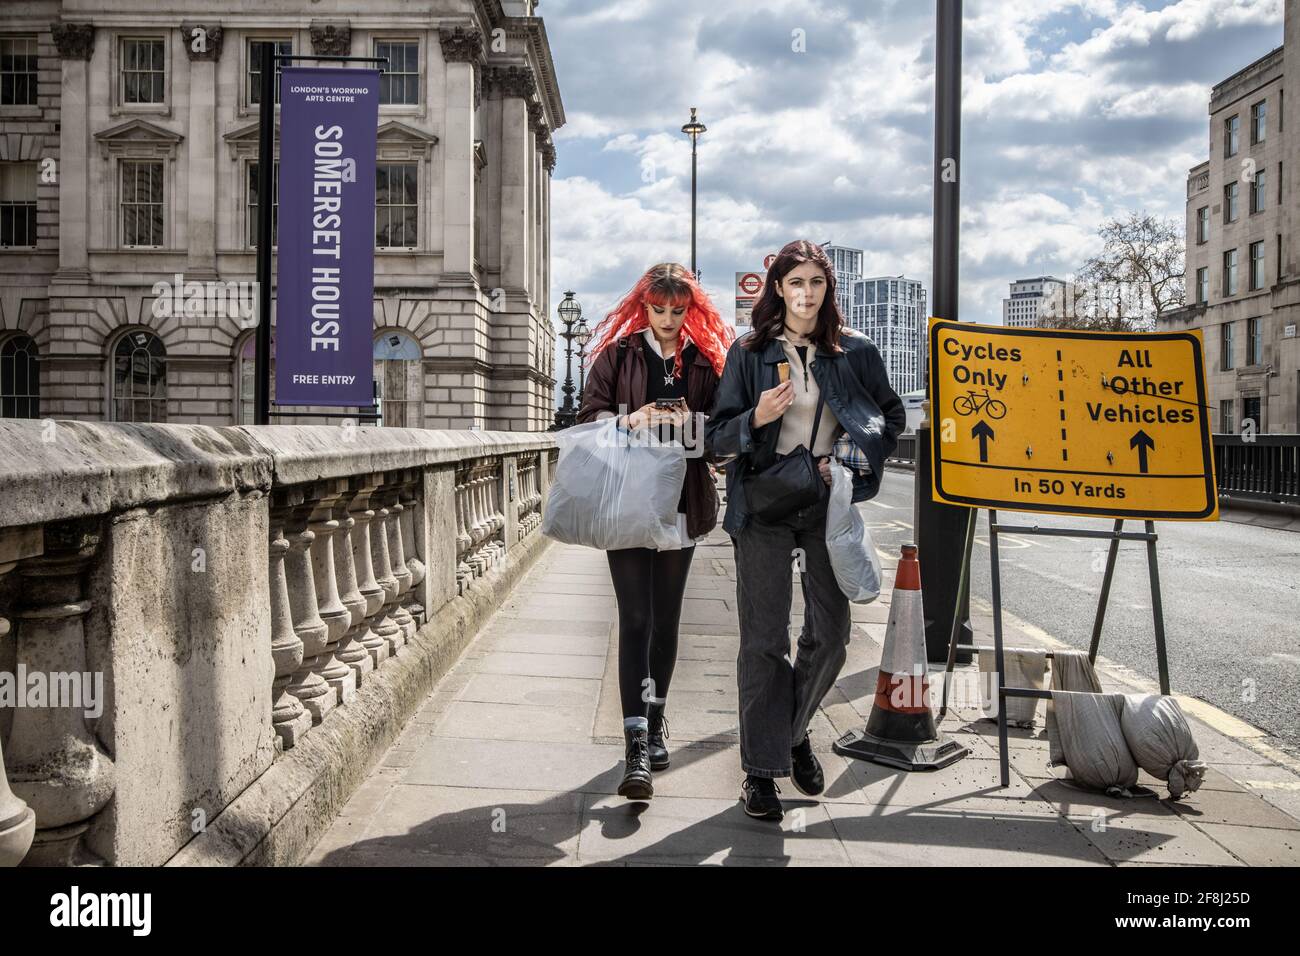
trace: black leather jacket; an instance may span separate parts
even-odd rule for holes
[[[867,336],[847,331],[840,338],[841,352],[836,354],[819,349],[811,370],[822,395],[851,440],[865,453],[871,465],[871,474],[853,476],[853,502],[870,499],[878,493],[885,459],[896,448],[898,435],[906,428],[906,412],[902,402],[889,383],[887,372],[875,344]],[[706,449],[718,459],[735,458],[726,467],[727,506],[722,528],[736,536],[749,520],[741,478],[752,469],[761,471],[775,461],[781,418],[759,429],[752,428],[751,418],[762,392],[779,385],[777,364],[787,359],[781,342],[773,339],[762,352],[752,352],[742,345],[753,332],[737,340],[730,348],[714,406],[705,427]]]

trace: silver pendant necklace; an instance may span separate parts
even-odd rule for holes
[[[674,372],[676,360],[676,353],[674,355],[663,360],[665,364],[664,386],[672,386],[674,382]]]

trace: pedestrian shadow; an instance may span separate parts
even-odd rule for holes
[[[329,851],[317,863],[324,866],[546,866],[572,860],[585,821],[583,807],[586,796],[614,797],[625,766],[621,758],[607,770],[593,776],[572,790],[555,791],[544,800],[532,802],[497,802],[438,814],[402,833],[364,839]],[[734,745],[735,736],[722,733],[696,741],[673,751],[673,768],[662,773],[666,775]],[[625,805],[639,814],[653,809],[651,801],[627,801]],[[383,813],[387,800],[371,816]]]

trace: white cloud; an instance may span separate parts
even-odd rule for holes
[[[1081,43],[1067,45],[1058,56],[1059,61],[1073,69],[1084,69],[1111,62],[1116,54],[1127,48],[1144,48],[1159,39],[1175,42],[1185,42],[1213,30],[1232,26],[1255,25],[1264,26],[1282,22],[1283,0],[1179,0],[1161,9],[1148,10],[1135,3],[1129,3],[1115,15],[1111,24]]]
[[[558,287],[582,288],[589,318],[606,309],[654,262],[689,258],[690,148],[679,128],[693,104],[710,129],[700,142],[699,252],[706,285],[725,316],[731,315],[732,272],[755,268],[779,243],[800,236],[863,248],[867,273],[912,276],[930,284],[934,7],[909,1],[774,0],[606,4],[601,0],[549,0],[544,15],[554,45],[571,29],[584,43],[556,61],[571,123],[558,134],[563,165],[567,149],[579,151],[585,176],[557,177],[552,184],[553,272]],[[1177,71],[1168,66],[1192,40],[1204,43],[1216,30],[1257,26],[1253,41],[1224,61],[1244,66],[1280,40],[1281,0],[1182,0],[1155,11],[1128,0],[967,0],[964,117],[962,317],[998,320],[1008,283],[1022,274],[1072,273],[1099,247],[1096,230],[1105,219],[1139,210],[1182,218],[1186,170],[1204,158],[1209,87],[1225,76],[1182,57]],[[782,55],[792,25],[810,24],[806,60]],[[752,43],[768,43],[777,60],[756,59]]]

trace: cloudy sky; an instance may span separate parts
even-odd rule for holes
[[[699,144],[699,263],[705,285],[727,320],[733,318],[734,272],[759,268],[764,255],[796,237],[863,248],[866,275],[908,275],[930,286],[934,4],[917,0],[542,0],[537,13],[545,18],[568,122],[556,135],[558,159],[552,182],[552,303],[574,288],[590,321],[600,318],[649,265],[666,260],[689,261],[690,148],[680,128],[695,105],[708,129]],[[1186,170],[1207,158],[1209,88],[1282,43],[1282,0],[967,0],[965,7],[961,319],[998,322],[1009,281],[1022,276],[1072,273],[1098,246],[1095,233],[1102,220],[1136,210],[1183,217]],[[806,51],[791,49],[801,35]]]

